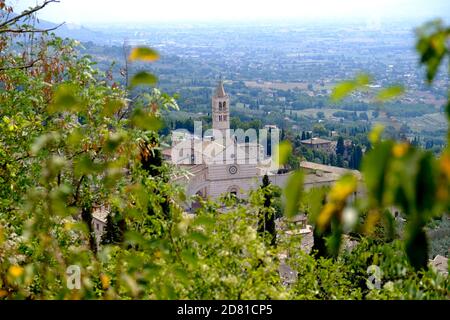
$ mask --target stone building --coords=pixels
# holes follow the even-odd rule
[[[319,150],[329,152],[333,151],[333,143],[332,141],[316,137],[313,138],[300,141],[302,145],[312,150]]]
[[[185,188],[187,197],[198,195],[204,198],[216,199],[222,195],[230,192],[240,198],[246,198],[250,190],[258,188],[262,183],[263,176],[267,174],[272,184],[284,188],[291,174],[289,172],[279,174],[278,168],[267,154],[263,145],[255,141],[240,141],[235,133],[231,135],[230,126],[230,97],[226,93],[221,81],[213,94],[212,101],[213,134],[201,136],[190,133],[177,133],[173,136],[171,148],[162,151],[164,159],[173,163],[182,172],[173,178],[172,182]],[[361,178],[359,171],[324,165],[303,161],[299,165],[304,171],[304,187],[307,191],[312,188],[332,185],[342,174],[351,173]],[[92,224],[98,242],[99,242],[106,226],[108,210],[105,206],[94,209]],[[332,142],[321,139],[313,138],[313,145],[317,145],[321,148],[327,146]],[[188,202],[185,205],[187,212],[196,207],[195,203]],[[264,129],[276,134],[278,130],[275,125]],[[307,228],[302,228],[303,232],[312,232]]]
[[[266,173],[273,184],[284,188],[290,173],[279,174],[278,168],[267,154],[265,147],[260,143],[244,141],[239,142],[229,128],[230,112],[230,97],[226,93],[222,82],[220,82],[213,95],[212,99],[213,139],[192,135],[182,141],[178,141],[168,150],[163,151],[167,159],[189,173],[173,179],[175,182],[184,185],[186,189],[187,196],[198,195],[215,199],[226,193],[233,193],[240,197],[245,198],[249,190],[257,188],[261,185],[263,177]],[[301,166],[305,171],[305,188],[309,189],[315,187],[332,185],[343,173],[352,172],[360,177],[359,172],[352,170],[316,164],[309,162],[301,162]],[[332,141],[316,138],[302,141],[305,145],[326,150],[331,149]],[[271,132],[276,132],[278,128],[270,126]]]

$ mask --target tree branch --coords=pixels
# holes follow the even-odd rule
[[[25,65],[17,66],[4,67],[0,67],[0,72],[4,71],[13,70],[20,70],[32,68],[37,62],[41,60],[39,57],[38,59],[34,60],[29,63]]]
[[[0,34],[3,33],[43,33],[52,31],[57,29],[66,23],[64,22],[52,28],[46,29],[4,29],[0,29]]]
[[[29,16],[34,13],[42,9],[46,6],[51,3],[58,3],[61,1],[57,0],[46,0],[45,2],[40,5],[38,5],[32,9],[23,11],[22,13],[4,22],[0,23],[0,29],[15,23],[22,19],[23,18]]]

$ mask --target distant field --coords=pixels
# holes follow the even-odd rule
[[[399,128],[403,122],[407,124],[413,131],[428,131],[447,130],[447,122],[444,114],[439,113],[435,113],[427,114],[419,117],[409,118],[388,119],[382,112],[379,117],[375,119],[372,116],[372,111],[370,110],[366,112],[370,120],[371,120],[375,123],[380,123],[380,124],[393,126]],[[296,110],[292,110],[292,114],[297,113],[298,116],[316,117],[318,112],[322,112],[325,114],[325,118],[328,119],[332,118],[334,113],[338,111],[345,111],[347,110],[335,109],[321,109],[311,108],[313,109]],[[290,115],[290,110],[286,110],[286,114]],[[359,115],[362,111],[358,111],[357,114]]]
[[[430,131],[437,130],[444,130],[448,127],[446,119],[444,114],[440,113],[433,113],[414,118],[408,118],[407,121],[408,126],[413,130],[421,131],[424,130]]]
[[[328,119],[334,117],[333,113],[341,111],[346,112],[351,112],[351,111],[340,109],[329,109],[309,108],[311,109],[296,110],[292,110],[292,114],[298,113],[296,115],[301,116],[316,117],[318,112],[323,112],[326,118]],[[371,117],[372,119],[372,111],[370,110],[368,111],[357,111],[358,116],[361,113],[366,112],[370,120]],[[290,114],[290,110],[286,110],[286,114]]]
[[[244,81],[245,85],[250,88],[272,89],[279,90],[286,90],[284,91],[296,89],[307,90],[308,88],[308,83],[300,82],[266,82],[248,81]],[[329,89],[333,87],[333,85],[327,85],[323,86],[317,85],[313,85],[313,90]]]

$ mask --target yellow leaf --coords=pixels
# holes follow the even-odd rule
[[[73,229],[75,225],[74,223],[68,222],[64,224],[64,229],[67,231],[69,231]]]
[[[3,298],[7,296],[8,294],[9,293],[5,290],[0,290],[0,298]]]
[[[103,289],[108,289],[110,285],[110,278],[106,275],[102,274],[100,277]]]
[[[149,62],[153,62],[159,59],[159,57],[160,57],[158,52],[150,48],[146,47],[135,47],[137,48],[133,48],[129,56],[129,60],[132,61],[139,60]]]
[[[348,196],[349,196],[356,191],[357,185],[357,180],[355,176],[353,175],[346,175],[342,177],[335,183],[335,184],[330,192],[330,199],[331,201],[342,202],[346,200]]]
[[[377,100],[384,101],[386,101],[394,98],[404,93],[404,89],[402,86],[398,85],[394,86],[392,86],[388,88],[384,89],[379,92],[377,96]]]
[[[356,89],[356,86],[354,82],[350,81],[346,81],[339,84],[335,86],[333,90],[331,95],[331,99],[334,101],[338,101],[342,99]]]
[[[405,155],[407,152],[409,148],[409,144],[405,143],[397,143],[399,144],[395,144],[392,150],[394,157],[399,158]]]
[[[8,271],[11,276],[15,278],[19,277],[23,274],[24,270],[22,267],[15,265],[14,265],[10,267]]]
[[[450,179],[450,155],[448,152],[444,152],[440,160],[440,167],[442,172],[446,175],[447,179]]]
[[[373,234],[375,227],[378,222],[380,218],[380,215],[378,211],[370,211],[368,214],[366,222],[364,228],[364,232],[369,235]]]
[[[375,144],[381,140],[381,136],[384,129],[384,126],[380,124],[376,124],[371,131],[368,136],[369,140],[372,143],[370,144]]]
[[[317,220],[317,227],[322,230],[327,226],[329,222],[333,215],[336,210],[336,206],[332,203],[327,203],[323,208]]]

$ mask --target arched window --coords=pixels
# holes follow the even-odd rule
[[[223,111],[226,111],[226,103],[224,100],[223,105]]]
[[[219,115],[219,122],[222,121],[222,115]]]
[[[238,195],[239,188],[235,186],[233,186],[229,188],[228,191],[229,194],[236,196]]]
[[[219,111],[222,111],[222,102],[219,102]]]

